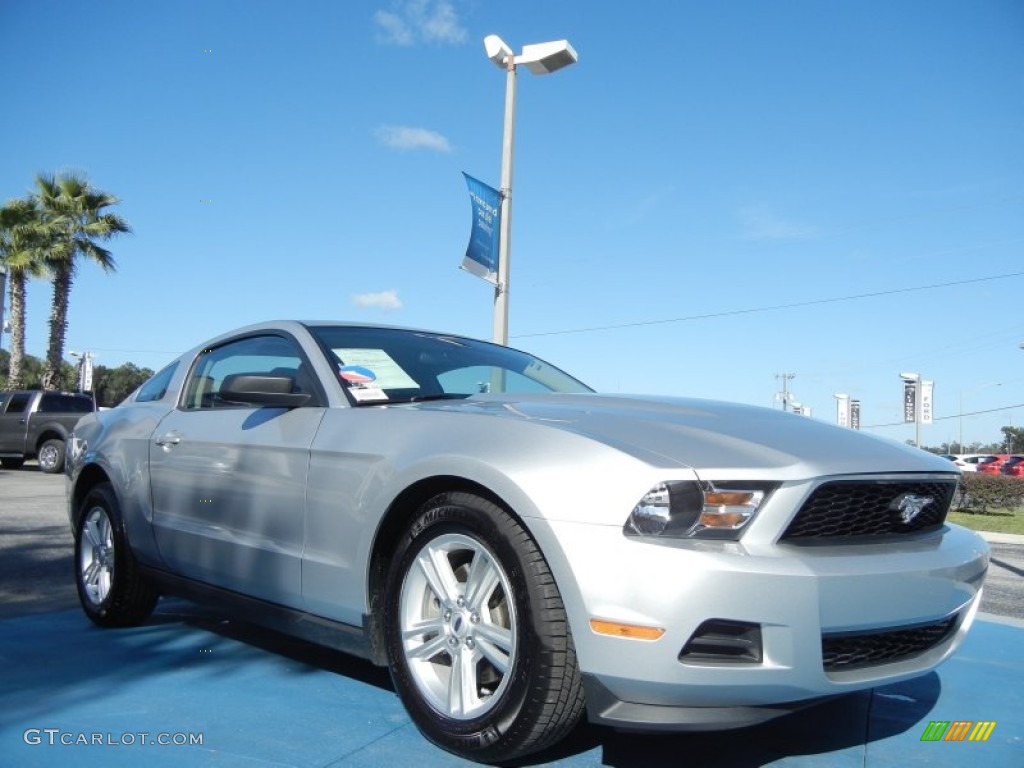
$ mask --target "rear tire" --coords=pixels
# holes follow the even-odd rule
[[[462,492],[439,495],[424,504],[397,548],[390,567],[385,594],[385,634],[393,681],[410,716],[428,739],[444,749],[472,760],[490,762],[510,760],[542,749],[564,738],[583,714],[584,702],[574,647],[564,606],[548,565],[528,532],[504,508],[477,496]]]
[[[125,627],[140,624],[152,613],[158,598],[157,590],[140,574],[137,563],[130,549],[116,497],[111,486],[106,482],[91,489],[79,508],[74,531],[74,550],[76,583],[82,608],[91,621],[102,627]]]
[[[64,440],[56,439],[48,439],[40,446],[37,457],[38,463],[41,471],[50,474],[56,474],[62,472],[64,467],[65,445]]]

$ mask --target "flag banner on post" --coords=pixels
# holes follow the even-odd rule
[[[850,401],[848,395],[836,395],[837,405],[837,425],[843,427],[849,426],[850,407]]]
[[[78,387],[80,392],[91,392],[93,383],[94,372],[94,368],[91,356],[87,352],[82,358],[79,364]]]
[[[921,385],[921,424],[933,424],[933,394],[934,382],[930,381],[923,381]]]
[[[857,400],[850,400],[850,427],[856,430],[860,430],[860,421],[861,401]]]
[[[904,381],[904,423],[914,423],[917,419],[916,415],[917,411],[916,394],[917,382],[911,381]]]
[[[469,191],[473,212],[473,220],[470,241],[460,268],[497,285],[500,208],[500,192],[463,172]]]

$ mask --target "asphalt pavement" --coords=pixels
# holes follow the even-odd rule
[[[0,472],[0,766],[172,766],[199,763],[215,766],[443,766],[470,765],[426,743],[408,719],[384,671],[357,659],[223,617],[183,601],[164,600],[145,626],[124,630],[101,630],[92,626],[77,607],[71,564],[71,538],[64,508],[64,480],[32,469]],[[556,750],[523,761],[522,765],[595,766],[720,766],[740,768],[759,766],[963,766],[981,762],[992,768],[1024,766],[1024,622],[1014,618],[1024,605],[1024,541],[997,536],[981,615],[960,651],[936,672],[908,682],[850,695],[755,728],[717,734],[651,735],[626,734],[584,724]],[[940,723],[992,724],[986,741],[928,740]]]

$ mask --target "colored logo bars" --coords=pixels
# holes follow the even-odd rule
[[[992,733],[996,725],[996,721],[931,721],[926,728],[920,741],[987,741]]]

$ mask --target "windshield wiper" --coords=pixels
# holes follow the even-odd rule
[[[405,403],[412,403],[433,401],[459,399],[467,399],[471,394],[463,393],[433,393],[413,396],[399,400],[391,400],[388,404]]]

